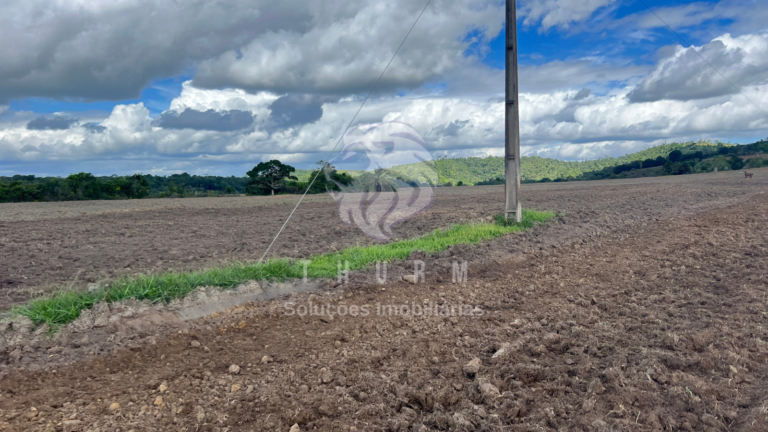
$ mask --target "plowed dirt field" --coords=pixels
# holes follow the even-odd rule
[[[66,328],[53,338],[38,334],[12,340],[0,355],[0,430],[101,431],[338,431],[572,431],[768,431],[768,170],[762,169],[751,180],[729,173],[618,181],[547,184],[524,187],[525,207],[563,211],[555,222],[474,247],[460,246],[436,255],[412,254],[426,263],[426,283],[412,285],[396,278],[412,271],[411,260],[393,265],[389,283],[376,284],[374,271],[353,274],[348,285],[256,304],[247,304],[195,321],[119,319],[99,328]],[[214,208],[203,207],[93,213],[72,218],[6,220],[0,224],[3,259],[13,255],[13,273],[4,276],[5,291],[21,297],[25,289],[68,281],[80,265],[97,279],[106,255],[112,260],[133,254],[129,272],[152,268],[154,260],[163,259],[162,268],[198,266],[224,259],[254,257],[276,228],[291,204]],[[368,241],[333,217],[334,203],[318,201],[305,206],[274,254],[295,257]],[[433,208],[399,227],[398,236],[412,236],[440,226],[499,213],[502,188],[442,188]],[[467,284],[451,284],[453,263],[468,262]],[[330,306],[338,315],[303,315],[291,312]],[[188,261],[166,257],[174,249],[195,252]],[[35,272],[36,266],[53,267],[57,259],[60,270]],[[110,225],[132,235],[116,236]]]

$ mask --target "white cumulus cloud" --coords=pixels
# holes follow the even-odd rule
[[[519,15],[524,15],[524,25],[534,25],[540,23],[541,29],[545,31],[553,27],[569,28],[572,24],[586,19],[592,16],[597,10],[614,4],[617,0],[524,0],[520,2]]]
[[[143,104],[120,105],[100,124],[105,130],[94,134],[81,124],[66,130],[30,130],[25,127],[32,113],[7,124],[0,134],[0,150],[6,159],[22,161],[58,159],[72,161],[101,158],[105,160],[147,158],[151,160],[172,159],[179,169],[195,172],[233,173],[259,161],[277,157],[289,163],[310,166],[319,159],[327,159],[347,124],[359,107],[360,99],[354,98],[323,104],[322,117],[314,122],[283,129],[272,129],[268,120],[268,106],[275,96],[267,93],[253,95],[252,113],[258,121],[249,130],[219,131],[184,129],[168,129],[156,126]],[[587,89],[521,94],[521,138],[524,153],[575,159],[624,154],[664,140],[710,138],[720,138],[725,134],[746,136],[764,134],[768,129],[768,118],[739,94],[726,95],[715,99],[682,101],[666,100],[633,103],[628,96],[634,87],[626,86],[606,94],[594,94]],[[381,98],[370,101],[359,117],[359,123],[398,121],[412,125],[426,140],[428,149],[437,155],[470,156],[501,154],[504,137],[504,102],[498,97],[470,97],[422,96]],[[192,97],[198,90],[185,86],[185,92],[171,105],[180,108],[194,99],[196,109],[229,111],[230,105],[220,103],[234,98],[231,90],[206,90],[206,98]],[[759,103],[768,104],[768,84],[746,89],[749,96]]]
[[[685,100],[707,98],[737,93],[746,86],[768,84],[768,34],[752,34],[735,37],[725,34],[700,47],[685,48],[677,46],[673,54],[661,60],[654,69],[642,80],[634,91],[630,93],[630,100],[640,102],[666,99]]]
[[[231,50],[213,59],[204,61],[199,65],[194,81],[194,85],[209,88],[231,86],[253,91],[324,93],[344,95],[368,91],[385,68],[423,7],[420,3],[405,0],[388,2],[368,1],[359,2],[359,8],[328,20],[312,7],[315,17],[314,26],[306,31],[289,31],[271,32],[257,37],[242,48]],[[503,26],[503,5],[497,1],[445,0],[428,8],[402,48],[391,68],[379,83],[379,91],[418,87],[458,67],[472,62],[464,54],[471,41],[466,39],[468,32],[476,28],[486,39],[496,35]]]

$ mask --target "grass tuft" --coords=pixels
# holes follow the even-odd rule
[[[300,261],[285,259],[271,259],[261,264],[249,263],[236,263],[223,267],[194,272],[171,272],[118,278],[99,291],[63,291],[33,300],[27,305],[14,307],[13,312],[29,317],[35,324],[46,324],[52,329],[77,319],[82,311],[90,308],[99,301],[114,302],[132,299],[166,303],[183,297],[199,287],[217,287],[223,289],[230,289],[250,280],[282,280],[304,277],[304,264]],[[494,223],[462,224],[443,230],[435,230],[421,237],[382,244],[352,247],[341,251],[316,255],[308,259],[307,276],[311,278],[336,278],[339,262],[349,261],[349,271],[365,269],[379,261],[388,262],[405,259],[415,250],[431,253],[442,251],[455,244],[475,244],[507,234],[524,230],[553,218],[555,213],[523,209],[523,221],[519,223],[509,223],[500,214]]]

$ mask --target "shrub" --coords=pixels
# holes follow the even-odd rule
[[[673,162],[677,162],[681,160],[683,156],[683,153],[679,150],[675,150],[670,153],[668,157],[669,161]]]
[[[743,160],[738,156],[737,155],[733,155],[729,160],[729,164],[733,170],[739,170],[743,168],[745,164]]]
[[[483,181],[481,181],[474,184],[476,185],[494,185],[505,184],[505,180],[504,176],[498,176],[498,177]],[[528,183],[533,182],[533,180],[527,179],[523,179],[522,182],[524,183]]]
[[[673,162],[670,160],[664,165],[664,169],[667,174],[672,175],[680,175],[690,173],[692,170],[690,165],[684,162]]]

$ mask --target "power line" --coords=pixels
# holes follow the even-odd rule
[[[413,24],[409,30],[386,66],[364,99],[359,108],[341,135],[333,148],[326,157],[326,160],[329,160],[331,155],[335,152],[338,146],[354,122],[364,106],[390,66],[398,53],[403,46],[412,31],[431,2],[431,0],[428,0],[424,7],[417,17]],[[260,259],[257,264],[262,262],[281,233],[288,223],[319,175],[325,170],[323,166],[312,179],[307,188],[300,198],[296,205]]]
[[[693,51],[716,72],[739,92],[743,96],[759,110],[768,116],[768,112],[764,110],[748,96],[737,86],[715,67],[700,53],[678,33],[668,24],[650,7],[646,4],[644,0],[638,0],[655,16],[674,34],[680,39],[687,48],[692,48]]]

